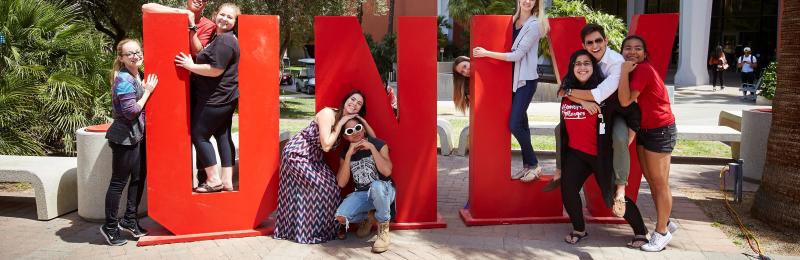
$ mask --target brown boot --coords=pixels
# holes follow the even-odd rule
[[[362,238],[369,236],[371,233],[372,228],[377,222],[377,221],[374,216],[374,211],[370,211],[366,220],[360,224],[358,229],[356,233],[357,237]]]
[[[372,251],[375,253],[381,253],[386,251],[389,249],[390,241],[390,236],[389,231],[390,227],[390,223],[391,222],[387,221],[379,224],[378,233],[377,238],[373,245]]]

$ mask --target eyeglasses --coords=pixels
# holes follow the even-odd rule
[[[135,56],[142,56],[143,54],[144,53],[140,50],[138,50],[136,51],[124,53],[121,55],[130,58],[134,57]]]
[[[352,135],[363,130],[363,125],[361,124],[356,124],[354,127],[345,129],[344,134],[348,136]]]
[[[603,42],[605,40],[602,38],[598,38],[594,40],[589,40],[585,42],[585,45],[592,45],[592,43],[599,44]]]
[[[589,61],[584,61],[586,62],[575,62],[573,65],[576,67],[591,67],[592,65],[593,64]]]

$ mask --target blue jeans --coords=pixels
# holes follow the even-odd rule
[[[346,226],[349,227],[349,223],[354,222],[360,222],[366,219],[367,215],[370,210],[376,210],[375,217],[380,224],[390,220],[390,207],[395,198],[396,192],[390,181],[384,181],[376,180],[371,183],[368,191],[356,191],[349,194],[339,206],[336,212],[335,216],[344,216],[346,219]]]
[[[537,89],[537,84],[538,80],[527,80],[525,85],[517,89],[512,95],[512,106],[509,124],[510,131],[520,145],[522,154],[523,166],[525,167],[534,168],[538,163],[538,159],[537,159],[533,149],[530,130],[528,121],[527,110]]]

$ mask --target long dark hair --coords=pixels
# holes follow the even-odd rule
[[[720,58],[725,55],[724,54],[723,47],[718,45],[714,51],[712,55],[712,57],[716,58]]]
[[[356,94],[360,95],[363,99],[363,103],[358,113],[359,117],[360,115],[363,119],[366,115],[367,107],[367,103],[365,95],[359,90],[354,90],[345,95],[346,96],[342,99],[341,103],[336,112],[334,124],[332,125],[331,130],[333,131],[335,127],[343,115],[344,107],[348,99],[352,96]]]
[[[461,112],[464,113],[469,106],[469,97],[467,96],[469,85],[469,78],[462,75],[456,70],[458,65],[463,62],[470,62],[470,58],[465,56],[459,56],[454,60],[452,69],[453,71],[453,99],[456,109]]]
[[[581,89],[585,90],[594,88],[602,82],[604,78],[602,75],[602,73],[597,61],[593,55],[589,52],[583,49],[582,49],[575,52],[571,55],[567,73],[562,81],[561,89],[565,90],[568,89]],[[587,56],[590,60],[592,64],[593,70],[592,74],[586,83],[581,83],[574,74],[574,70],[576,59],[581,56]]]

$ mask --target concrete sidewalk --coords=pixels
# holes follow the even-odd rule
[[[445,229],[401,231],[392,231],[393,245],[389,251],[380,255],[370,253],[371,240],[358,239],[352,234],[347,240],[315,245],[303,245],[285,241],[275,240],[268,236],[218,240],[144,247],[136,247],[134,240],[121,247],[108,247],[99,233],[98,224],[86,222],[73,213],[48,221],[36,221],[36,208],[32,197],[8,197],[15,194],[0,194],[0,259],[219,259],[481,259],[747,259],[746,249],[736,246],[719,229],[712,227],[711,222],[698,207],[681,194],[678,189],[672,189],[675,198],[673,215],[681,227],[668,249],[660,253],[648,253],[623,247],[633,234],[627,225],[611,225],[589,224],[588,229],[591,236],[574,247],[561,241],[571,228],[569,224],[508,225],[502,226],[466,227],[459,218],[458,211],[466,203],[468,191],[468,157],[440,157],[438,159],[438,206],[449,227]],[[719,166],[672,165],[672,187],[716,187]],[[655,210],[646,183],[644,181],[638,203],[649,229],[653,228]],[[553,171],[554,160],[541,160],[547,171]],[[754,190],[756,186],[748,183],[744,189]],[[145,218],[144,224],[152,224],[152,220]],[[790,257],[775,257],[772,259],[793,259]],[[520,165],[516,160],[512,165]]]

